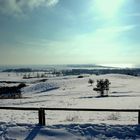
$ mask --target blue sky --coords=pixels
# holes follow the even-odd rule
[[[123,64],[131,66],[132,65],[139,65],[140,55],[140,7],[140,0],[68,0],[0,0],[0,64],[4,65],[13,64],[88,64],[121,65]]]

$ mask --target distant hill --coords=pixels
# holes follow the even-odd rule
[[[72,68],[76,68],[80,69],[78,68],[82,69],[83,68],[84,69],[86,68],[93,69],[91,68],[96,69],[105,69],[103,68],[107,69],[105,68],[110,69],[114,68],[115,67],[105,66],[93,64],[72,64],[70,65],[66,65],[66,67]]]
[[[29,68],[19,68],[17,69],[8,69],[1,71],[4,72],[32,72],[33,70]]]

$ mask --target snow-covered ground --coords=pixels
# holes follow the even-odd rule
[[[22,76],[14,73],[9,74],[7,73],[0,73],[0,81],[4,81],[25,82],[28,86],[22,89],[23,99],[0,99],[0,106],[42,107],[47,107],[86,108],[103,108],[136,109],[140,109],[140,77],[136,77],[125,75],[116,74],[98,75],[100,76],[92,75],[85,75],[84,78],[77,78],[77,76],[53,77],[48,77],[45,82],[40,82],[41,78],[22,79]],[[137,125],[138,119],[138,113],[134,113],[98,112],[82,112],[50,111],[46,111],[46,127],[41,127],[36,125],[38,122],[38,115],[36,111],[19,111],[1,110],[0,117],[0,139],[13,139],[45,139],[99,139],[129,139],[127,138],[133,139],[140,138],[140,126]],[[97,93],[93,89],[96,85],[96,79],[109,79],[111,83],[109,97],[99,98]],[[8,86],[15,85],[15,83],[0,83],[0,86]],[[88,82],[89,78],[93,79],[95,82],[92,86]]]
[[[128,139],[126,140],[140,139],[140,133],[139,135],[140,130],[140,126],[136,125],[116,125],[96,124],[73,124],[65,125],[67,124],[61,125],[46,126],[42,126],[27,124],[22,124],[4,123],[0,123],[0,139],[3,140],[16,140],[14,139],[21,140],[106,140],[113,140],[122,139],[120,140]]]

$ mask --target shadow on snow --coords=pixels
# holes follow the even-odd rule
[[[29,134],[25,139],[26,140],[33,140],[38,135],[42,135],[46,137],[49,136],[49,137],[54,136],[52,137],[66,136],[70,136],[71,134],[75,136],[89,138],[97,138],[104,137],[105,139],[109,138],[124,139],[135,139],[140,138],[140,125],[115,125],[97,124],[71,124],[65,125],[61,124],[59,125],[45,126],[43,127],[38,125],[34,126],[34,127]]]

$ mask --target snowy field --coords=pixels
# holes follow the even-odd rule
[[[105,108],[112,109],[110,108],[119,109],[140,109],[140,77],[136,77],[125,75],[116,74],[98,75],[100,76],[92,75],[86,75],[82,78],[77,78],[77,76],[64,76],[56,77],[50,76],[46,78],[47,80],[42,82],[40,78],[23,79],[21,75],[17,75],[16,73],[0,73],[0,81],[10,81],[16,83],[5,83],[1,82],[0,86],[11,86],[16,85],[20,82],[24,82],[27,86],[22,89],[23,98],[19,99],[0,99],[0,106],[32,107],[46,107],[87,108]],[[0,140],[5,140],[24,139],[28,140],[39,139],[55,140],[56,139],[70,139],[82,140],[99,139],[140,139],[140,126],[137,125],[138,121],[138,113],[106,112],[86,112],[46,111],[46,127],[41,127],[37,125],[38,121],[38,112],[34,111],[19,111],[1,110],[0,117]],[[92,90],[96,85],[96,79],[107,79],[111,82],[110,89],[109,97],[105,97],[99,98],[97,92]],[[95,81],[93,85],[88,84],[89,77]]]

